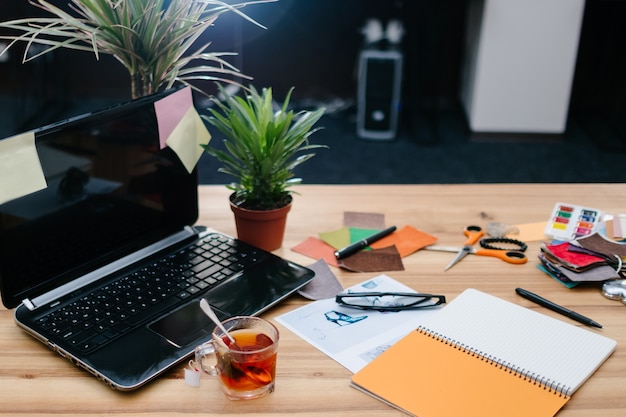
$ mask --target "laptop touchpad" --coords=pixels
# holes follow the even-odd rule
[[[171,343],[178,347],[186,346],[202,338],[208,338],[215,326],[212,321],[208,318],[200,308],[197,300],[177,310],[149,325],[150,329],[166,339]],[[222,321],[231,316],[212,306],[213,310]]]

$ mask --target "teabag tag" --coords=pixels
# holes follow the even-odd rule
[[[194,360],[189,361],[190,368],[185,368],[184,371],[185,383],[191,386],[196,387],[200,386],[200,371],[195,365]]]

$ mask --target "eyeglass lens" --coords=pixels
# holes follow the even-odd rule
[[[433,306],[439,304],[439,299],[432,297],[425,297],[406,295],[387,294],[389,295],[348,297],[344,297],[342,301],[346,304],[363,307],[402,307],[415,306],[424,307]]]

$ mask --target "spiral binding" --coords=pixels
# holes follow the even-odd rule
[[[540,386],[552,393],[561,397],[570,395],[571,391],[571,387],[566,386],[557,382],[549,379],[508,362],[501,360],[494,356],[457,341],[442,334],[431,330],[423,326],[418,326],[417,331],[427,336],[437,340],[453,348],[458,350],[498,368],[508,372],[524,380]]]

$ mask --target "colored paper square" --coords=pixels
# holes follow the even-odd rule
[[[350,230],[348,227],[343,227],[336,230],[325,232],[319,233],[320,239],[335,249],[340,249],[347,246],[351,243]]]
[[[381,231],[378,229],[366,229],[351,227],[350,229],[349,227],[350,233],[350,244],[355,243],[364,239],[368,238],[377,233]]]
[[[376,249],[392,246],[396,247],[401,257],[407,256],[422,248],[433,244],[437,241],[437,237],[434,236],[419,230],[409,225],[407,225],[382,239],[371,244],[371,248]]]
[[[211,136],[199,115],[194,107],[190,107],[181,120],[171,133],[166,142],[169,147],[173,149],[189,173],[191,173],[205,150],[200,145],[208,144],[211,138]]]
[[[314,237],[308,237],[306,240],[292,248],[293,251],[317,260],[323,259],[328,264],[337,267],[339,266],[338,261],[334,255],[335,249],[331,246],[321,240]]]
[[[185,116],[188,111],[193,105],[193,100],[191,88],[187,87],[173,93],[160,100],[156,101],[154,104],[159,134],[160,145],[161,149],[165,147],[168,139]]]
[[[535,222],[533,223],[518,224],[514,226],[518,231],[517,235],[512,233],[507,235],[506,237],[520,240],[524,242],[537,241],[541,241],[545,239],[545,235],[544,230],[545,226],[545,222]]]
[[[349,212],[344,212],[343,226],[361,228],[366,229],[370,229],[381,230],[385,228],[385,218],[384,214],[380,213]]]
[[[345,269],[355,272],[373,272],[396,271],[400,271],[404,269],[400,254],[394,246],[384,248],[358,252],[340,261],[340,266]]]

